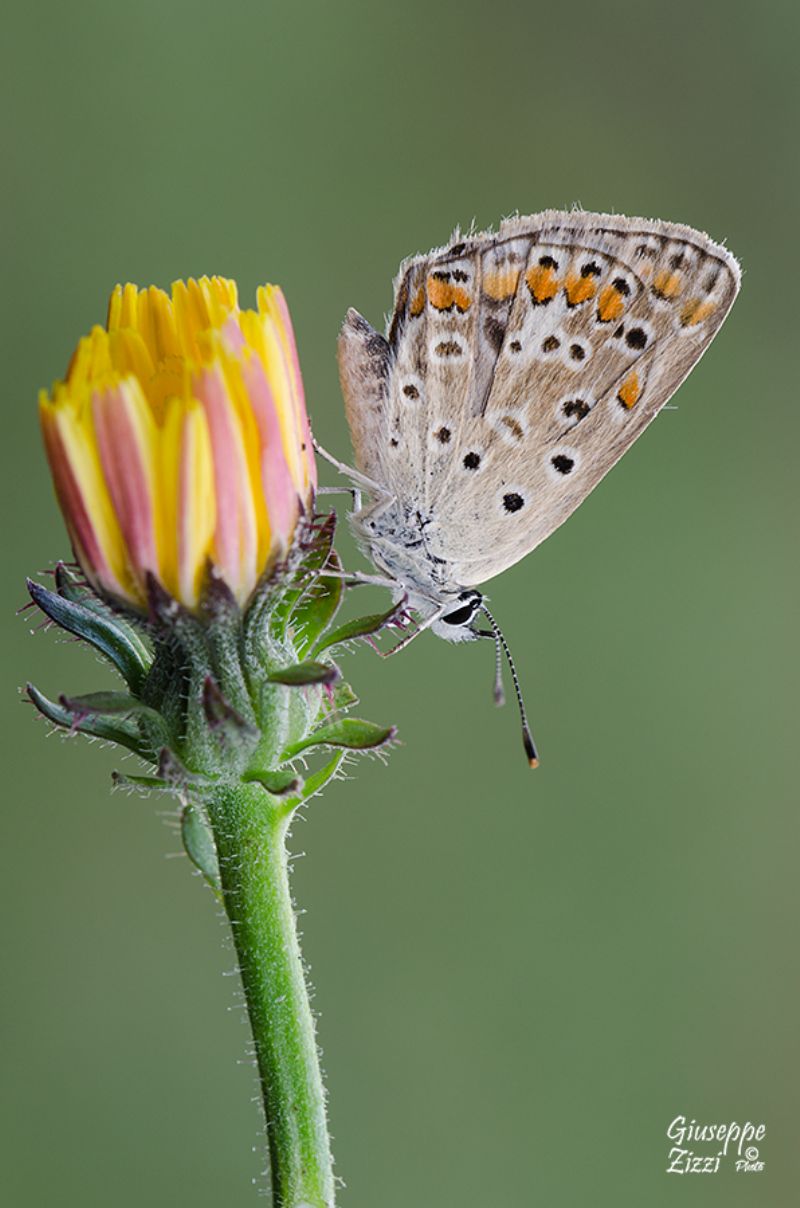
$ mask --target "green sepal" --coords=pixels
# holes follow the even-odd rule
[[[304,780],[291,771],[271,770],[267,771],[249,771],[243,774],[242,781],[260,783],[271,795],[281,797],[291,793],[297,793],[303,788]]]
[[[139,690],[150,668],[151,656],[145,644],[133,628],[109,609],[96,597],[86,592],[81,593],[77,585],[67,579],[65,570],[57,579],[60,590],[58,595],[30,579],[26,582],[31,597],[40,609],[61,628],[88,642],[113,664],[133,691]]]
[[[152,720],[161,721],[160,714],[130,694],[125,692],[112,690],[95,692],[73,697],[62,695],[58,698],[64,706],[72,711],[96,714],[139,714]]]
[[[54,579],[57,593],[65,599],[87,604],[90,608],[94,602],[98,608],[106,607],[82,577],[62,561],[58,561],[54,571]]]
[[[216,732],[226,740],[238,743],[253,741],[259,736],[259,730],[243,717],[228,702],[211,675],[207,675],[204,679],[202,693],[202,705],[206,720],[211,731]]]
[[[317,656],[324,651],[357,639],[368,637],[378,632],[402,613],[403,602],[401,601],[382,614],[374,614],[355,619],[345,623],[329,633],[325,638],[314,647],[314,652]]]
[[[304,657],[322,637],[329,628],[341,605],[345,591],[344,580],[339,577],[333,577],[322,573],[308,588],[295,605],[290,620],[294,641],[300,658]],[[341,570],[341,564],[335,551],[331,551],[325,570]]]
[[[378,748],[391,741],[396,735],[396,727],[382,727],[370,722],[353,718],[343,718],[336,721],[323,725],[306,738],[289,746],[283,753],[282,761],[287,761],[316,746],[338,747],[353,750],[365,750]]]
[[[336,711],[345,711],[359,703],[359,698],[353,690],[350,684],[344,680],[339,680],[332,688],[332,697],[331,702],[332,708]]]
[[[182,790],[190,786],[207,786],[211,783],[208,778],[190,773],[171,749],[164,747],[159,753],[157,764],[157,772],[156,776],[133,775],[112,771],[112,779],[115,785],[125,787],[136,787],[146,789],[160,789],[174,793],[177,789]]]
[[[202,811],[195,804],[185,804],[181,816],[181,834],[186,853],[205,878],[218,897],[222,900],[222,893],[216,847],[211,829]]]
[[[328,782],[335,776],[345,756],[345,751],[337,751],[330,761],[319,770],[304,780],[303,792],[285,802],[282,806],[283,811],[288,815],[323,789]]]
[[[85,734],[118,743],[150,762],[154,762],[154,748],[144,737],[135,721],[131,717],[115,716],[112,722],[108,716],[77,713],[65,703],[64,698],[58,703],[51,701],[32,685],[28,683],[26,690],[30,699],[37,709],[54,724],[67,730]]]
[[[61,694],[58,702],[74,716],[80,718],[87,716],[113,721],[121,717],[130,718],[136,725],[146,744],[146,749],[150,752],[156,751],[161,747],[170,745],[171,737],[163,716],[159,712],[127,693],[118,691],[103,691],[72,697]]]
[[[135,788],[145,790],[153,790],[173,792],[173,786],[159,777],[123,774],[115,770],[110,774],[115,787],[128,788]]]
[[[256,720],[242,663],[242,616],[237,601],[227,585],[213,566],[209,563],[199,602],[205,638],[211,658],[213,673],[228,703],[245,721],[254,725]]]
[[[337,519],[335,512],[331,512],[317,526],[306,523],[297,548],[298,562],[289,580],[289,584],[284,588],[279,599],[273,607],[270,625],[276,637],[283,638],[294,610],[326,565],[331,555]],[[260,611],[258,605],[259,593],[257,589],[253,604],[245,622],[246,628],[251,627],[251,613],[256,614]]]
[[[159,751],[158,764],[158,776],[173,787],[183,787],[191,783],[196,784],[208,784],[208,777],[189,772],[173,750],[165,746]]]
[[[316,684],[330,684],[339,678],[340,672],[336,665],[312,661],[295,664],[282,669],[271,672],[267,677],[269,682],[290,686],[302,686]]]

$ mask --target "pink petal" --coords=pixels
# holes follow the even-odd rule
[[[92,411],[102,468],[113,507],[127,548],[131,568],[139,583],[144,584],[146,571],[158,574],[159,567],[155,527],[155,506],[148,463],[149,450],[144,446],[141,429],[137,424],[133,412],[136,405],[124,383],[92,395]]]
[[[108,562],[91,518],[90,512],[72,468],[54,416],[42,414],[42,428],[46,451],[60,507],[64,516],[77,559],[90,580],[114,594],[121,596],[127,595]]]
[[[317,475],[312,436],[307,413],[302,375],[294,332],[289,310],[282,290],[277,286],[274,295],[281,317],[289,346],[294,392],[299,413],[301,430],[304,447],[302,451],[312,489],[316,489]]]
[[[249,473],[240,424],[233,403],[229,397],[219,370],[208,368],[198,372],[193,380],[193,391],[204,407],[208,423],[213,455],[216,500],[215,563],[233,592],[242,600],[249,592],[256,582],[257,538],[255,512],[251,494]]]
[[[243,378],[258,427],[260,451],[261,482],[272,534],[285,552],[288,547],[299,512],[298,497],[284,452],[279,419],[273,393],[259,357],[253,356],[243,359],[242,368]]]

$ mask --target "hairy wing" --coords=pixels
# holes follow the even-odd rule
[[[454,238],[451,246],[405,262],[395,283],[395,304],[386,342],[352,311],[341,336],[340,365],[358,466],[377,480],[406,507],[424,514],[427,551],[451,566],[455,580],[467,586],[483,582],[528,553],[565,520],[660,410],[708,346],[735,298],[740,278],[734,257],[699,231],[663,222],[576,212],[548,212],[504,222],[497,233]]]
[[[571,514],[665,404],[711,342],[735,298],[739,282],[738,267],[730,254],[700,233],[669,224],[575,214],[515,220],[503,226],[493,246],[482,249],[484,287],[478,299],[484,330],[490,320],[499,347],[488,392],[473,395],[472,413],[464,417],[447,471],[440,473],[431,496],[433,519],[425,533],[429,552],[451,564],[454,579],[467,587],[485,581],[529,553]],[[512,286],[513,272],[494,280],[485,269],[509,243],[518,248],[527,231],[531,239],[525,264],[520,269],[505,320],[498,313],[496,295]]]

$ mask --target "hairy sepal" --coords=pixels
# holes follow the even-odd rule
[[[53,621],[89,639],[125,677],[129,692],[101,692],[51,701],[34,687],[28,692],[35,705],[58,727],[116,742],[141,756],[153,767],[150,776],[116,776],[116,783],[134,788],[170,790],[199,805],[227,785],[259,782],[275,808],[292,809],[315,794],[337,770],[342,752],[374,751],[391,741],[395,730],[343,716],[358,700],[330,657],[320,658],[318,652],[375,633],[397,615],[398,608],[330,629],[345,592],[342,579],[325,571],[341,569],[332,547],[336,519],[333,515],[304,527],[285,563],[273,567],[244,613],[223,581],[209,564],[198,608],[192,613],[171,597],[154,577],[147,584],[148,613],[132,623],[61,566],[57,572],[57,593],[32,585],[34,598]],[[338,754],[304,781],[288,764],[299,754],[332,748]]]
[[[152,656],[145,643],[133,627],[115,613],[89,590],[82,590],[68,577],[66,569],[55,579],[60,590],[54,593],[31,579],[26,582],[31,598],[46,616],[64,630],[87,642],[112,663],[133,692],[140,689],[150,669]]]

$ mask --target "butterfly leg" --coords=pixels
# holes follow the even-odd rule
[[[358,571],[349,572],[344,570],[338,571],[325,569],[323,578],[337,578],[347,581],[348,585],[368,585],[382,587],[396,591],[400,585],[398,581],[387,576],[372,575]]]
[[[362,524],[369,520],[373,521],[396,503],[396,497],[392,495],[385,495],[364,507],[362,491],[359,487],[317,487],[316,495],[324,495],[328,496],[345,494],[350,496],[353,502],[353,509],[351,515],[357,518],[358,522]]]
[[[358,487],[317,487],[316,494],[328,496],[345,494],[350,496],[352,500],[354,513],[362,510],[362,490]]]
[[[417,625],[417,627],[397,644],[388,650],[378,652],[384,658],[394,655],[404,649],[416,638],[442,617],[447,610],[447,606],[442,606],[422,623]]]
[[[384,497],[387,493],[384,487],[360,472],[337,459],[326,450],[314,439],[313,443],[316,452],[343,474],[359,484],[371,493]]]

